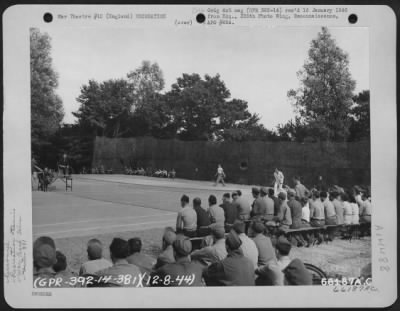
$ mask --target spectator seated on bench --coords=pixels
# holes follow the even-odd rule
[[[151,276],[152,277],[151,286],[205,286],[202,280],[203,268],[198,262],[191,261],[190,254],[192,250],[192,245],[190,239],[182,235],[180,235],[172,244],[175,261],[176,262],[172,263],[166,264],[154,271]],[[162,282],[154,283],[153,280],[164,280],[168,276],[173,280],[177,280],[180,278],[190,278],[194,281],[192,283],[182,282],[169,282],[171,283]]]
[[[218,262],[224,259],[227,255],[225,244],[225,230],[221,227],[215,226],[212,230],[212,234],[211,239],[204,239],[204,241],[208,241],[209,245],[204,246],[200,249],[192,251],[191,256],[192,261],[197,261],[204,266],[208,266],[213,263]]]
[[[211,264],[203,274],[207,286],[255,286],[254,267],[251,261],[243,255],[243,253],[240,247],[242,242],[234,230],[229,232],[226,238],[226,245],[228,256],[224,259],[222,261]]]
[[[274,217],[274,221],[279,223],[279,229],[281,230],[285,229],[289,229],[292,224],[292,220],[291,211],[286,202],[286,197],[287,199],[286,193],[282,192],[281,191],[278,195],[279,204],[278,215]]]
[[[118,280],[119,275],[125,275],[125,277],[129,276],[132,281],[134,278],[139,279],[141,273],[138,267],[132,264],[128,263],[127,258],[129,255],[129,245],[127,241],[123,239],[119,238],[114,238],[110,246],[110,255],[114,266],[96,272],[96,274],[100,276],[111,277],[109,282],[123,287],[134,287],[138,284],[133,282],[124,283],[120,284],[117,280]]]
[[[246,235],[246,226],[244,222],[240,220],[236,220],[233,225],[233,229],[236,233],[241,241],[240,249],[242,250],[244,256],[249,259],[252,263],[255,270],[258,266],[258,255],[259,255],[257,247],[254,241]]]
[[[111,267],[112,263],[104,258],[103,257],[103,246],[100,240],[96,239],[90,239],[87,244],[87,253],[88,261],[82,264],[80,268],[79,275],[94,274],[98,271]]]
[[[172,244],[176,239],[177,237],[175,232],[172,227],[169,227],[165,228],[162,240],[162,253],[158,256],[157,261],[153,269],[157,269],[161,267],[166,264],[175,262],[175,258],[174,257]]]

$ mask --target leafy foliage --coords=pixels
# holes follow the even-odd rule
[[[133,99],[131,86],[125,79],[115,79],[99,83],[91,79],[87,85],[82,86],[80,96],[76,99],[81,105],[78,111],[72,114],[78,118],[80,124],[91,129],[96,135],[114,137],[119,137],[124,133],[125,129],[121,129],[121,125],[126,123],[129,118],[131,108],[133,104]]]
[[[31,126],[32,148],[35,153],[40,153],[41,146],[48,144],[48,138],[57,131],[63,118],[64,114],[61,98],[55,92],[58,85],[58,78],[57,74],[53,68],[51,54],[51,39],[47,33],[41,33],[38,29],[32,28],[30,31],[30,54],[31,76]]]
[[[170,106],[174,105],[174,109],[172,110],[174,122],[179,126],[178,133],[180,138],[186,140],[210,140],[214,139],[214,135],[218,127],[217,121],[225,107],[226,103],[226,99],[230,97],[230,93],[218,74],[214,78],[206,74],[203,80],[198,74],[183,74],[183,76],[177,79],[177,82],[172,85],[172,89],[167,95]]]
[[[148,100],[153,98],[158,93],[163,89],[165,84],[162,71],[157,63],[153,63],[153,64],[149,61],[143,61],[140,67],[133,71],[132,71],[127,74],[128,79],[131,86],[134,103],[133,109],[138,108],[143,108],[146,104]]]
[[[290,90],[287,95],[292,101],[299,115],[301,123],[306,124],[311,130],[312,135],[318,139],[335,141],[344,140],[348,137],[351,120],[349,116],[353,102],[353,92],[355,88],[355,82],[352,78],[348,66],[349,64],[348,55],[338,46],[326,27],[323,27],[317,38],[312,40],[308,54],[308,58],[303,67],[298,73],[301,86],[296,90]]]
[[[294,120],[290,120],[285,124],[279,124],[277,128],[278,135],[280,140],[285,141],[295,141],[297,142],[314,141],[313,134],[310,128],[302,121],[300,117],[296,116]]]

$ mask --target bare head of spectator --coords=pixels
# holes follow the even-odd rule
[[[233,228],[232,229],[239,235],[246,232],[245,231],[246,226],[244,222],[239,220],[236,220],[233,225]]]
[[[275,192],[273,188],[269,188],[268,190],[268,194],[271,198],[272,197],[275,195]]]
[[[302,184],[301,183],[300,177],[296,175],[296,176],[293,177],[293,180],[296,185],[298,184]]]
[[[369,196],[368,193],[362,193],[362,196],[361,197],[363,201],[364,201],[368,200]]]
[[[101,242],[97,239],[92,239],[88,241],[87,247],[88,259],[90,260],[94,260],[101,259],[102,257],[103,246]]]
[[[166,227],[164,231],[163,237],[162,239],[163,249],[165,250],[168,246],[173,245],[174,240],[175,241],[177,237],[175,232],[172,227]]]
[[[320,194],[318,190],[314,189],[313,191],[312,189],[312,199],[315,200],[319,198],[320,196]]]
[[[348,202],[349,200],[349,196],[348,198],[347,192],[346,194],[345,192],[340,195],[342,201],[344,202]]]
[[[237,191],[233,191],[235,192],[232,192],[232,200],[235,201],[238,199],[238,195]]]
[[[214,195],[210,195],[208,199],[209,206],[213,206],[213,205],[217,204],[217,200],[215,196]]]
[[[291,200],[295,198],[296,194],[294,191],[290,190],[289,192],[288,190],[287,196],[288,200]]]
[[[260,193],[259,189],[255,187],[254,188],[253,186],[252,191],[253,198],[258,198],[258,197]]]
[[[114,264],[117,260],[123,259],[126,259],[129,255],[129,245],[127,241],[123,239],[119,238],[114,238],[111,244],[110,245],[110,256]]]
[[[350,203],[356,203],[355,195],[353,193],[349,192],[348,193],[348,199]]]
[[[241,190],[236,190],[236,193],[238,194],[239,198],[242,194]]]
[[[280,192],[278,195],[279,202],[280,200],[281,202],[286,200],[286,194],[284,192]]]
[[[332,201],[336,199],[338,199],[339,195],[340,194],[336,191],[331,191],[330,194],[330,198]]]
[[[238,249],[239,249],[242,243],[237,233],[233,230],[231,230],[227,236],[226,239],[225,243],[226,243],[227,252],[229,253]]]
[[[225,204],[225,202],[230,202],[230,196],[231,198],[230,193],[224,193],[222,199],[222,200]]]
[[[268,191],[267,188],[263,187],[260,188],[260,193],[261,197],[266,197],[264,196],[268,195]]]
[[[139,237],[135,237],[128,240],[129,248],[129,255],[131,255],[135,253],[140,253],[142,248],[142,242],[140,238]]]
[[[201,199],[197,197],[193,199],[193,207],[201,207]]]
[[[180,202],[181,202],[181,207],[184,207],[189,204],[189,197],[186,195],[182,195]]]
[[[174,256],[176,260],[183,257],[188,257],[190,254],[192,250],[192,244],[189,238],[182,235],[179,235],[173,243]]]
[[[34,265],[36,269],[48,268],[52,267],[56,264],[57,260],[56,253],[56,249],[54,241],[51,237],[43,236],[37,239],[34,243],[33,248],[33,253]]]
[[[66,256],[61,252],[57,250],[56,253],[56,257],[57,261],[56,264],[53,265],[53,269],[56,273],[57,272],[65,271],[67,267],[67,263]]]
[[[256,234],[254,235],[263,234],[265,230],[265,225],[260,221],[254,221],[251,226],[252,231]]]
[[[321,191],[320,194],[321,201],[325,201],[328,196],[327,192],[323,191]]]
[[[354,195],[358,195],[362,193],[363,191],[358,185],[354,185],[352,189],[352,191],[356,194]]]
[[[282,257],[290,255],[289,254],[291,249],[291,245],[289,241],[284,237],[280,236],[277,241],[275,251],[276,249],[276,255],[278,259],[278,260]]]

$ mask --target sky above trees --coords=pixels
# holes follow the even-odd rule
[[[317,27],[296,28],[292,27],[270,28],[225,28],[188,30],[184,29],[121,29],[63,28],[42,28],[41,32],[47,32],[52,38],[52,54],[54,69],[59,73],[59,86],[56,92],[62,99],[65,112],[64,123],[75,123],[72,112],[77,111],[80,105],[76,100],[80,93],[80,88],[91,79],[101,81],[126,77],[126,73],[136,69],[145,60],[157,62],[164,74],[165,84],[164,91],[169,91],[171,86],[182,73],[191,73],[215,75],[219,73],[231,93],[231,98],[239,98],[248,102],[249,112],[260,114],[261,122],[270,129],[295,117],[294,109],[287,97],[288,90],[299,88],[299,81],[296,73],[301,69],[308,54],[310,43],[317,35],[321,28]],[[356,83],[354,94],[369,89],[369,81],[368,28],[328,28],[339,47],[349,54],[349,70]]]

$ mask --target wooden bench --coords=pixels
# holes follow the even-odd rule
[[[292,229],[279,229],[286,235],[290,235],[294,233],[301,233],[308,232],[319,231],[324,230],[324,227],[300,227],[302,228]]]
[[[314,246],[317,240],[316,238],[315,240],[315,234],[318,233],[322,234],[322,237],[325,230],[325,226],[319,227],[315,227],[309,226],[311,227],[303,227],[295,229],[279,229],[281,233],[283,233],[286,238],[290,241],[292,241],[292,237],[294,237],[297,235],[305,233],[311,234],[313,235],[312,240],[310,245]],[[322,240],[324,240],[323,237]]]

